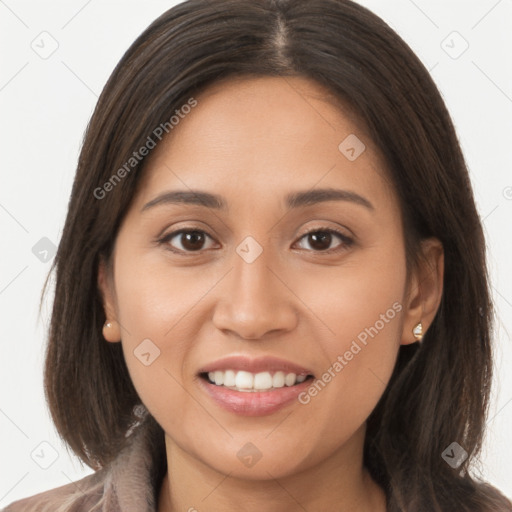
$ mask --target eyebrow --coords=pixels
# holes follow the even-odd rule
[[[374,212],[375,208],[369,200],[354,192],[346,190],[330,188],[324,188],[322,189],[313,189],[305,191],[292,192],[285,196],[285,204],[288,210],[329,201],[344,201],[353,203],[364,207]],[[222,196],[199,190],[194,190],[182,191],[178,190],[165,192],[159,195],[144,205],[141,211],[141,213],[158,205],[171,204],[182,204],[197,205],[218,210],[226,211],[228,207],[227,203]]]

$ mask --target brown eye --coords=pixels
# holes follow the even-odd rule
[[[207,238],[211,238],[208,234],[201,230],[197,230],[181,229],[183,230],[176,231],[165,236],[159,241],[162,243],[167,243],[172,246],[171,250],[178,252],[196,252],[204,249],[205,242]],[[181,246],[177,247],[170,242],[176,238]]]
[[[353,243],[352,239],[333,229],[317,229],[307,233],[301,237],[301,240],[305,238],[314,252],[334,252],[341,249],[349,247]],[[332,248],[331,246],[336,237],[343,242]]]
[[[330,247],[333,237],[331,233],[325,232],[315,232],[307,235],[307,236],[312,248],[316,250],[326,250]]]

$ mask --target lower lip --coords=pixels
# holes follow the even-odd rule
[[[219,406],[226,410],[240,415],[251,416],[261,416],[271,414],[283,408],[296,400],[299,394],[309,387],[313,380],[309,378],[303,382],[293,386],[278,388],[269,391],[251,392],[245,392],[233,390],[222,386],[218,386],[209,382],[203,378],[199,379],[201,386]]]

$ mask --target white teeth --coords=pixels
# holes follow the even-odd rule
[[[286,386],[291,386],[295,384],[296,379],[296,375],[293,373],[288,373],[285,378],[285,382]]]
[[[305,381],[308,375],[297,375],[294,373],[285,373],[282,371],[276,371],[273,375],[269,372],[260,372],[255,374],[245,371],[237,371],[233,370],[221,371],[216,371],[207,373],[210,382],[219,386],[223,386],[241,391],[257,391],[268,390],[274,388],[281,388],[285,386],[292,386]]]
[[[235,380],[235,387],[239,388],[240,389],[249,389],[253,388],[253,384],[254,380],[253,374],[248,372],[243,371],[239,371],[236,375]]]
[[[224,386],[230,387],[234,387],[236,383],[236,374],[233,370],[229,370],[225,372],[224,373],[224,383],[223,381]]]
[[[285,384],[285,377],[284,372],[280,371],[279,371],[274,374],[272,381],[273,381],[272,384],[274,388],[280,388],[284,386]]]
[[[261,372],[263,373],[259,373],[254,376],[254,389],[261,390],[268,389],[272,388],[273,384],[273,378],[270,374],[269,372]]]

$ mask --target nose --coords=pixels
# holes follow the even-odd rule
[[[213,322],[218,329],[248,340],[256,340],[268,337],[272,333],[292,331],[297,322],[297,314],[295,306],[297,299],[286,283],[286,276],[281,274],[267,259],[267,251],[266,250],[252,263],[246,262],[236,254],[234,258],[234,266],[220,292],[221,294],[214,311]]]

